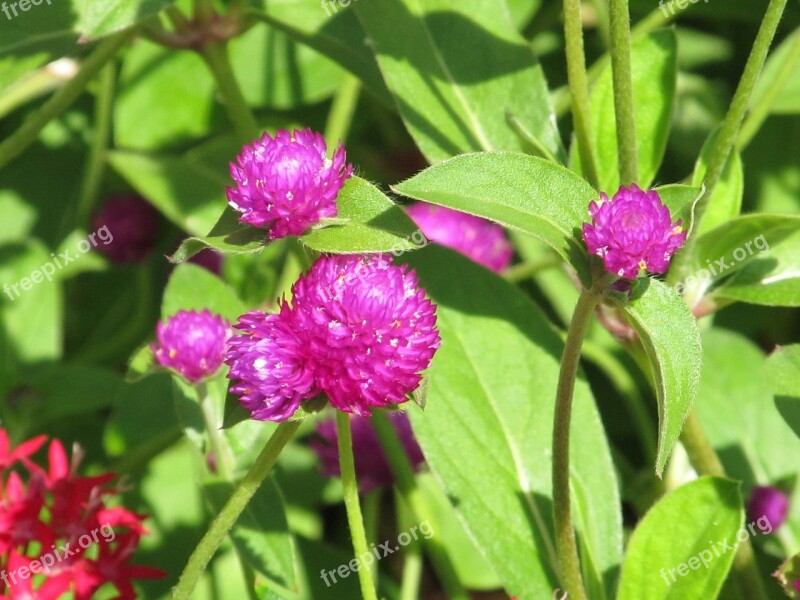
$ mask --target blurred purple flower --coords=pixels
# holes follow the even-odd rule
[[[407,208],[408,214],[428,239],[453,249],[495,272],[502,272],[510,265],[513,255],[513,249],[502,227],[479,217],[427,203],[417,202]]]
[[[267,230],[269,239],[276,239],[292,235],[300,235],[323,218],[331,218],[337,215],[336,197],[345,181],[352,173],[352,166],[346,163],[346,152],[340,144],[331,158],[327,158],[327,147],[323,136],[308,129],[294,131],[278,130],[273,138],[267,133],[251,144],[244,146],[235,163],[231,163],[230,172],[236,186],[227,188],[228,203],[241,214],[240,221]]]
[[[157,325],[157,343],[152,345],[157,362],[162,366],[178,372],[191,382],[195,383],[215,373],[222,364],[230,331],[229,325],[222,317],[212,314],[209,310],[197,311],[180,311]]]
[[[621,187],[611,200],[602,192],[599,201],[592,202],[589,207],[592,223],[583,223],[583,236],[589,252],[602,258],[607,271],[624,278],[635,279],[641,270],[645,269],[654,274],[661,274],[667,271],[672,255],[685,243],[687,233],[681,228],[681,221],[671,222],[670,210],[663,204],[656,190],[643,191],[634,184],[629,188]]]
[[[119,263],[140,263],[153,250],[158,232],[159,221],[158,212],[146,201],[134,195],[115,195],[109,197],[101,208],[92,218],[92,227],[96,232],[104,227],[110,232],[111,242],[96,245],[97,249],[113,261]]]
[[[394,477],[375,431],[368,418],[351,416],[352,439],[356,474],[361,494],[366,494],[377,488],[388,486],[394,484]],[[335,420],[328,419],[319,423],[315,434],[310,441],[310,446],[319,457],[323,475],[330,477],[340,476],[338,452],[338,438]],[[415,438],[408,418],[405,413],[392,412],[388,415],[395,428],[415,472],[419,470],[424,461],[424,456]]]
[[[204,268],[210,272],[218,276],[221,275],[223,256],[218,252],[209,248],[205,248],[190,258],[187,262],[192,263]]]
[[[750,521],[756,521],[764,516],[771,526],[772,530],[776,530],[785,522],[789,507],[789,500],[786,494],[774,487],[766,486],[755,486],[751,492],[747,505],[747,514]]]

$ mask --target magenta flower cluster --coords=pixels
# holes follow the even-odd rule
[[[667,271],[671,257],[684,243],[687,235],[681,226],[681,221],[672,222],[669,209],[663,204],[656,190],[644,191],[634,184],[630,187],[621,187],[611,200],[602,192],[599,201],[592,202],[589,207],[592,223],[583,223],[583,236],[590,253],[602,257],[606,271],[627,279],[635,279],[643,269],[655,274],[661,274]]]
[[[786,494],[777,488],[769,486],[758,486],[754,487],[748,500],[746,511],[749,519],[753,521],[764,518],[770,523],[772,530],[777,530],[785,521],[787,517],[789,509],[789,499]]]
[[[404,266],[397,266],[385,255],[339,255],[322,257],[292,287],[292,307],[283,302],[277,314],[248,313],[235,325],[239,332],[231,341],[226,363],[231,367],[229,377],[235,382],[231,389],[240,396],[242,404],[257,419],[281,421],[292,415],[303,400],[325,392],[334,408],[366,417],[373,408],[406,402],[408,394],[419,386],[422,371],[427,368],[440,343],[434,306],[419,287],[415,273]]]
[[[222,365],[227,345],[227,341],[231,334],[230,326],[222,317],[212,314],[209,310],[197,311],[189,311],[181,310],[157,326],[157,343],[152,346],[157,361],[161,366],[175,371],[191,382],[196,383],[214,374]]]
[[[293,235],[300,235],[323,218],[331,218],[337,215],[336,198],[345,180],[352,175],[352,166],[346,163],[346,152],[340,144],[330,159],[327,155],[327,147],[323,136],[308,129],[294,131],[278,130],[273,138],[267,133],[251,144],[244,146],[235,163],[231,163],[230,172],[236,186],[227,188],[228,203],[241,214],[240,221],[267,230],[269,239],[276,239]]]
[[[510,265],[513,254],[513,249],[502,227],[479,217],[426,203],[418,202],[407,207],[408,214],[428,239],[455,250],[493,271],[502,272]]]
[[[360,492],[366,494],[377,488],[391,486],[394,482],[394,476],[375,431],[369,419],[357,416],[351,416],[352,441],[356,474]],[[341,472],[337,445],[338,437],[335,420],[329,419],[319,423],[314,436],[310,439],[310,446],[320,459],[322,474],[329,477],[339,476]],[[400,412],[392,412],[389,416],[413,469],[417,472],[424,462],[424,456],[415,438],[407,414]]]

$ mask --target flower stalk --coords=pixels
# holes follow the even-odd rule
[[[631,43],[630,18],[627,0],[610,0],[611,58],[613,87],[621,185],[630,185],[638,181],[638,157],[631,64]]]

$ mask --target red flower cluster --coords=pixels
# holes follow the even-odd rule
[[[38,436],[11,449],[7,432],[0,428],[0,570],[0,600],[52,600],[69,593],[74,600],[89,600],[98,589],[107,584],[115,586],[120,600],[136,599],[131,579],[163,577],[164,573],[156,569],[128,564],[145,530],[142,524],[144,517],[120,507],[106,507],[105,497],[118,495],[119,491],[106,485],[116,476],[112,473],[91,477],[79,477],[76,473],[77,461],[70,462],[62,444],[57,440],[51,441],[48,450],[48,469],[44,470],[29,458],[46,443],[46,436]],[[23,466],[29,476],[26,484],[20,474],[18,466]]]

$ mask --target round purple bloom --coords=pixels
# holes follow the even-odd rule
[[[291,326],[288,305],[282,305],[280,313],[268,315],[255,310],[240,317],[236,327],[241,333],[231,338],[225,361],[231,367],[228,377],[234,381],[231,391],[239,395],[242,406],[249,411],[254,419],[262,420],[283,421],[291,417],[298,408],[301,402],[317,394],[313,370],[297,335]]]
[[[389,486],[394,483],[394,476],[372,425],[367,417],[351,416],[351,423],[353,450],[356,474],[360,492],[365,495],[376,488]],[[338,449],[338,438],[335,420],[328,419],[319,423],[315,435],[310,441],[310,446],[319,457],[323,475],[330,477],[340,476]],[[405,450],[414,471],[418,471],[424,461],[424,456],[413,434],[409,420],[405,413],[393,412],[389,416]]]
[[[634,184],[629,188],[621,187],[611,200],[602,192],[599,201],[592,202],[589,207],[592,223],[583,223],[583,236],[590,253],[595,254],[603,259],[607,271],[624,278],[635,279],[641,270],[645,269],[654,274],[666,273],[671,256],[685,243],[687,233],[682,229],[680,219],[672,224],[669,209],[663,204],[655,189],[645,192]]]
[[[777,488],[768,486],[757,486],[753,488],[747,504],[747,512],[749,520],[756,521],[762,517],[767,519],[773,531],[778,529],[785,522],[789,507],[789,501],[787,496]]]
[[[427,368],[440,343],[434,306],[419,287],[416,274],[405,266],[395,266],[386,255],[340,255],[320,258],[293,286],[293,306],[292,317],[294,328],[302,337],[304,350],[314,363],[317,384],[326,394],[334,408],[368,417],[371,408],[406,402],[408,394],[417,388],[421,379],[421,372]]]
[[[501,226],[476,216],[418,201],[407,208],[408,214],[428,239],[455,250],[493,271],[500,272],[506,269],[512,261],[513,249],[506,236],[505,232]]]
[[[146,201],[134,195],[116,195],[108,198],[101,209],[92,217],[93,231],[98,232],[96,248],[111,260],[118,263],[140,263],[152,250],[155,244],[159,223],[158,212]]]
[[[230,172],[236,186],[227,188],[228,203],[241,214],[240,222],[267,229],[269,238],[276,239],[292,235],[300,235],[323,218],[328,218],[337,216],[336,198],[344,182],[352,173],[352,166],[346,163],[346,153],[341,143],[331,158],[327,158],[327,148],[323,136],[308,129],[294,131],[280,130],[272,137],[267,133],[251,144],[244,146],[235,163],[231,163]]]
[[[215,373],[222,364],[230,331],[229,325],[222,317],[212,314],[208,309],[201,311],[189,311],[181,310],[171,317],[157,325],[157,343],[152,346],[156,359],[160,365],[178,372],[191,382],[197,382]]]

